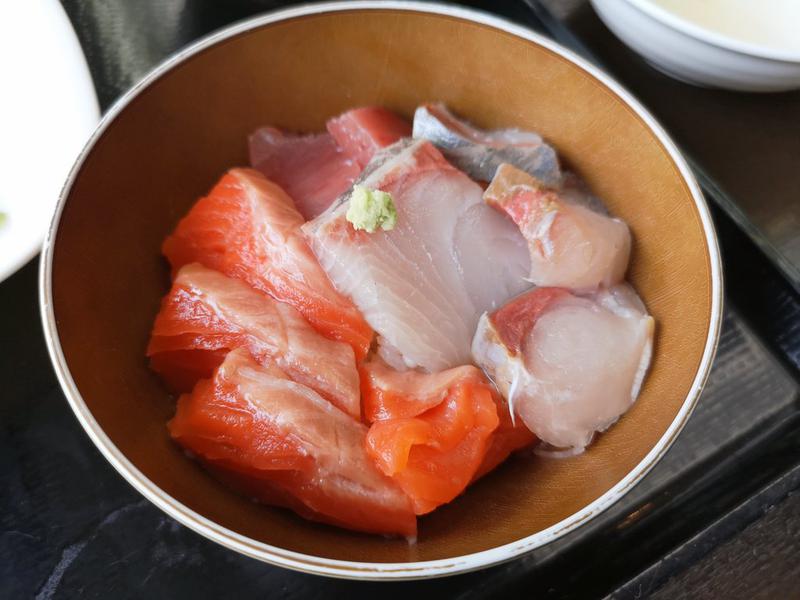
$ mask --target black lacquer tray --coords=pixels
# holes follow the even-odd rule
[[[439,580],[389,584],[342,581],[295,573],[239,556],[178,525],[133,491],[100,455],[73,417],[53,375],[41,333],[37,293],[37,259],[0,286],[0,490],[0,598],[353,598],[492,598],[506,596],[567,598],[718,597],[791,597],[800,578],[800,503],[793,493],[800,488],[800,301],[793,280],[759,224],[748,218],[746,200],[722,192],[701,152],[685,146],[713,210],[726,266],[726,309],[720,346],[710,379],[692,419],[665,459],[625,499],[587,526],[516,561],[476,573]],[[162,58],[198,37],[231,22],[286,3],[229,0],[62,0],[81,40],[104,109]],[[552,37],[601,65],[622,81],[671,128],[670,124],[637,88],[636,58],[622,51],[586,5],[564,23],[535,1],[465,3],[512,19]]]

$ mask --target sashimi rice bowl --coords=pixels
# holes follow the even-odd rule
[[[663,455],[687,419],[706,378],[719,329],[721,294],[718,252],[708,210],[683,160],[654,120],[614,82],[561,48],[515,25],[469,10],[425,5],[340,3],[282,11],[234,26],[185,50],[156,70],[111,110],[77,163],[63,194],[45,249],[42,273],[43,321],[57,373],[80,422],[107,458],[139,491],[176,519],[221,544],[258,559],[309,572],[357,578],[419,578],[470,570],[512,558],[562,536],[621,498]]]

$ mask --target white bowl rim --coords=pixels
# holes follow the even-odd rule
[[[652,18],[680,32],[715,46],[742,54],[770,60],[800,64],[800,52],[773,48],[753,42],[747,42],[736,38],[710,29],[698,24],[648,0],[625,0]]]
[[[104,456],[129,483],[150,501],[174,519],[211,540],[245,555],[276,565],[304,572],[343,578],[369,580],[406,580],[436,577],[476,570],[510,560],[563,536],[610,507],[643,478],[667,451],[687,421],[705,384],[718,343],[723,303],[720,253],[710,212],[692,172],[675,145],[657,122],[622,86],[589,62],[551,40],[522,26],[480,11],[450,5],[398,0],[358,0],[302,5],[271,12],[233,24],[196,41],[161,63],[118,100],[105,115],[75,163],[63,188],[43,246],[40,270],[40,307],[47,346],[58,380],[73,411],[86,432]],[[87,407],[70,373],[61,347],[53,308],[52,287],[53,258],[58,226],[65,203],[79,171],[94,146],[109,126],[131,101],[150,85],[179,64],[212,45],[254,29],[281,21],[323,13],[387,9],[442,15],[489,26],[539,45],[568,60],[594,77],[628,105],[656,136],[673,161],[690,191],[700,218],[708,246],[711,275],[711,314],[704,350],[690,390],[675,418],[656,445],[626,476],[598,499],[557,524],[524,538],[491,549],[452,558],[416,562],[376,563],[337,560],[295,552],[254,540],[230,530],[200,515],[161,490],[130,462],[104,432]]]

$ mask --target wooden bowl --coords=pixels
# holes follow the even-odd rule
[[[84,428],[107,458],[133,486],[175,519],[223,545],[258,559],[304,571],[364,579],[421,578],[471,570],[512,558],[559,537],[586,522],[624,495],[664,454],[688,418],[707,375],[718,336],[722,299],[719,253],[707,206],[684,160],[655,120],[615,82],[565,49],[521,27],[475,11],[425,4],[352,2],[291,9],[253,19],[206,38],[161,65],[110,110],[71,172],[44,248],[41,284],[43,320],[52,359],[67,397]],[[149,369],[144,354],[152,322],[168,284],[168,269],[158,247],[182,215],[230,167],[247,163],[246,135],[263,123],[301,131],[321,130],[327,118],[357,105],[381,104],[410,117],[418,104],[439,99],[483,128],[515,126],[538,130],[632,228],[635,241],[630,277],[658,322],[653,366],[636,405],[582,455],[566,459],[516,457],[446,506],[421,519],[417,545],[310,523],[287,511],[255,504],[229,491],[189,459],[169,440],[165,424],[174,412],[174,401]]]

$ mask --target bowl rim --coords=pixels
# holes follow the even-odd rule
[[[800,64],[800,52],[769,47],[755,42],[747,42],[734,37],[708,28],[679,15],[655,3],[651,0],[625,0],[630,4],[655,20],[686,35],[720,48],[753,57],[791,63]]]
[[[586,60],[549,39],[523,26],[477,10],[443,4],[398,0],[362,0],[329,2],[297,6],[267,13],[236,23],[208,35],[180,50],[157,66],[112,105],[101,121],[77,159],[62,189],[42,250],[39,285],[42,322],[48,351],[61,387],[76,417],[93,442],[112,465],[133,487],[164,512],[192,530],[232,550],[268,563],[303,572],[342,578],[369,580],[407,580],[437,577],[476,570],[510,560],[563,536],[610,507],[642,479],[667,451],[687,421],[706,381],[719,339],[723,303],[721,259],[715,231],[708,207],[690,168],[664,130],[639,102],[619,84]],[[90,152],[109,126],[131,101],[158,79],[194,55],[222,41],[252,30],[281,21],[318,14],[367,10],[391,10],[431,14],[452,17],[487,26],[542,46],[574,64],[603,84],[626,104],[656,136],[673,161],[690,192],[700,218],[709,254],[711,277],[711,315],[703,353],[687,397],[667,430],[646,456],[621,480],[599,498],[562,521],[529,536],[494,548],[451,558],[414,562],[374,563],[324,558],[289,550],[254,540],[220,525],[197,513],[160,489],[130,462],[104,432],[86,405],[71,375],[61,347],[53,306],[52,273],[55,243],[61,215],[75,180]]]

